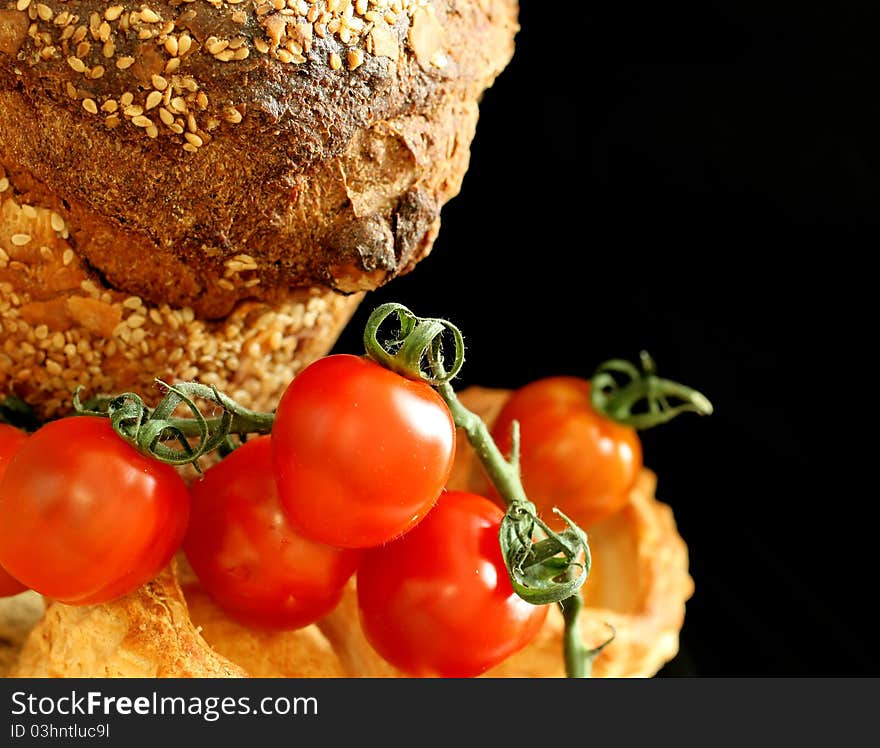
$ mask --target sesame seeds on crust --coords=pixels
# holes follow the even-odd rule
[[[149,303],[138,296],[103,287],[71,246],[69,226],[61,215],[45,207],[27,204],[0,167],[0,397],[12,392],[34,405],[43,417],[69,413],[73,389],[82,384],[89,394],[135,390],[149,400],[156,400],[155,376],[171,381],[194,380],[216,386],[245,405],[258,408],[274,408],[284,388],[301,367],[327,352],[360,299],[317,290],[293,291],[282,303],[242,302],[223,320],[209,321],[198,319],[191,308]],[[226,277],[250,271],[256,265],[253,257],[241,253],[226,261]],[[28,236],[28,242],[11,240],[17,236]]]
[[[27,16],[27,34],[16,58],[32,67],[63,65],[69,68],[64,94],[77,102],[81,114],[101,119],[105,128],[174,142],[190,154],[210,143],[217,128],[238,125],[247,114],[247,102],[207,93],[205,76],[212,77],[205,64],[242,65],[242,76],[259,65],[306,66],[324,67],[332,75],[352,74],[376,57],[396,64],[408,41],[422,67],[444,68],[448,60],[438,44],[440,29],[430,0],[175,0],[161,3],[107,2],[101,11],[97,4],[62,0],[0,0],[9,8]]]

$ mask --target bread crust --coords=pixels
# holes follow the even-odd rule
[[[406,0],[290,2],[278,12],[268,0],[246,2],[157,0],[111,6],[95,0],[0,0],[0,161],[11,174],[31,180],[53,198],[52,208],[78,230],[73,236],[78,253],[113,287],[153,302],[192,307],[200,317],[223,317],[243,298],[273,302],[290,287],[322,286],[346,292],[370,289],[409,269],[431,249],[442,205],[458,192],[467,165],[479,98],[512,56],[517,6],[516,0]],[[226,272],[241,254],[253,259],[247,278]],[[330,14],[321,37],[317,32],[323,14]]]

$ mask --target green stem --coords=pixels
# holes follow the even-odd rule
[[[449,408],[456,426],[464,430],[482,465],[496,489],[508,505],[516,502],[527,503],[528,499],[522,484],[518,464],[518,450],[514,449],[511,461],[506,460],[492,438],[487,426],[481,418],[461,404],[452,386],[447,382],[437,388]]]
[[[613,642],[616,636],[616,630],[609,624],[605,623],[611,631],[609,638],[597,647],[587,648],[583,644],[577,624],[578,617],[584,605],[581,595],[577,594],[559,603],[565,620],[564,643],[564,654],[567,676],[574,678],[591,678],[593,663],[598,655],[609,645]]]
[[[245,413],[235,413],[227,430],[228,434],[244,435],[255,434],[261,435],[270,433],[274,422],[274,413],[249,412]],[[200,425],[193,418],[169,418],[166,422],[187,437],[198,437],[202,434]],[[213,417],[204,419],[208,428],[212,433],[220,429],[222,417]]]
[[[580,612],[583,607],[583,600],[579,593],[568,598],[560,603],[565,623],[563,646],[564,646],[564,658],[567,677],[572,678],[587,678],[591,676],[593,657],[588,655],[589,651],[583,644],[577,624]]]

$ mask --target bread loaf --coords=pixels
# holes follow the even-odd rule
[[[20,395],[47,417],[69,409],[71,391],[80,383],[90,391],[138,390],[151,400],[153,377],[215,384],[247,406],[270,409],[297,370],[329,349],[365,291],[408,269],[429,251],[438,230],[440,207],[460,189],[477,118],[477,100],[513,54],[516,0],[318,0],[189,0],[109,3],[96,0],[0,0],[0,392]]]

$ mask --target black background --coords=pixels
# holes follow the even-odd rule
[[[876,18],[835,4],[824,11],[754,2],[555,4],[525,0],[515,60],[485,97],[470,168],[461,195],[444,208],[442,232],[432,255],[413,272],[368,298],[337,348],[355,352],[363,320],[376,302],[398,299],[423,315],[447,316],[464,329],[470,353],[459,385],[516,386],[545,375],[589,375],[603,359],[651,350],[663,375],[695,385],[711,397],[717,413],[708,420],[689,416],[643,435],[647,464],[659,473],[658,495],[674,507],[681,532],[689,545],[697,592],[688,607],[681,654],[662,673],[670,675],[877,675],[878,651],[871,614],[876,586],[873,461],[869,437],[857,434],[854,423],[871,423],[878,399],[868,355],[874,337],[860,327],[872,312],[871,274],[864,261],[874,250],[880,192],[880,96]]]

